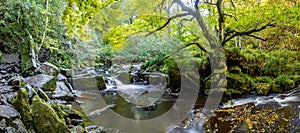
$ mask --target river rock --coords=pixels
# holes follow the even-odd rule
[[[15,118],[19,116],[20,116],[19,112],[15,109],[12,107],[4,105],[0,105],[0,118],[5,118],[10,119],[11,118]]]
[[[13,106],[14,104],[15,109],[19,111],[21,115],[21,119],[24,124],[25,122],[26,127],[28,127],[29,128],[32,122],[32,119],[31,110],[28,97],[28,93],[27,93],[26,89],[22,88],[20,88],[16,97],[12,102]]]
[[[124,84],[130,84],[131,80],[131,76],[130,73],[126,72],[122,72],[118,74],[117,79],[123,83]]]
[[[41,72],[48,75],[55,76],[56,77],[60,72],[59,68],[53,64],[52,64],[48,62],[43,62],[45,63],[42,63],[40,68]]]
[[[40,74],[30,77],[26,78],[25,81],[26,82],[35,87],[41,88],[42,90],[47,91],[54,91],[56,88],[56,80],[54,76],[52,76],[44,74]]]
[[[56,132],[70,133],[70,131],[65,124],[59,117],[56,113],[54,109],[43,100],[37,96],[34,96],[32,100],[32,104],[31,104],[33,119],[35,127],[37,132],[45,132],[45,131],[49,133],[58,133]]]
[[[78,89],[91,90],[98,90],[96,89],[102,90],[106,88],[105,81],[103,77],[104,76],[91,76],[87,77],[81,77],[73,78],[73,83],[72,81],[74,89]]]

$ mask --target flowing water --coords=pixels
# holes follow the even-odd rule
[[[198,96],[197,101],[181,101],[183,104],[188,103],[194,103],[189,109],[183,108],[184,106],[175,104],[178,102],[178,96],[171,95],[165,88],[165,84],[156,84],[146,83],[143,81],[138,83],[134,82],[130,84],[124,84],[115,77],[106,77],[106,83],[107,89],[101,91],[97,90],[76,90],[79,94],[77,100],[80,104],[80,107],[93,124],[107,128],[111,128],[131,133],[148,131],[156,133],[164,132],[173,133],[193,133],[206,132],[203,127],[205,120],[201,117],[195,115],[201,115],[201,111],[206,101],[205,97]],[[228,101],[222,104],[220,108],[227,108],[250,103],[254,103],[255,106],[259,106],[272,103],[277,108],[283,107],[291,105],[297,105],[300,109],[300,89],[296,87],[296,89],[279,94],[274,94],[267,96],[248,95],[244,97]],[[169,115],[169,117],[159,117],[170,113],[171,108],[185,117],[180,117],[176,115]],[[182,124],[183,122],[189,120],[191,121],[187,124]],[[191,95],[196,92],[190,91]],[[190,125],[186,127],[185,125]]]

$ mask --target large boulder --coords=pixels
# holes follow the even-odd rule
[[[41,88],[42,90],[47,91],[54,91],[56,88],[56,78],[53,76],[48,75],[44,74],[40,74],[30,77],[26,78],[25,81],[26,82],[31,85],[35,87]]]
[[[28,94],[26,90],[27,89],[21,88],[18,92],[17,96],[16,97],[12,102],[12,105],[13,103],[15,109],[19,111],[21,115],[21,119],[24,124],[25,122],[25,126],[28,128],[29,128],[32,122],[32,119],[30,106],[29,101]]]
[[[70,131],[65,124],[59,117],[56,113],[55,110],[42,99],[37,96],[34,96],[32,100],[31,109],[32,107],[32,114],[34,122],[35,127],[37,132],[52,133],[62,132],[65,133],[70,133]]]
[[[103,76],[100,76],[99,75],[95,76],[81,77],[73,78],[73,82],[72,82],[74,89],[78,89],[91,90],[97,90],[97,89],[101,90],[106,89],[105,81]]]

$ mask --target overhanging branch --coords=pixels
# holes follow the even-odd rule
[[[259,28],[252,29],[248,31],[240,32],[233,30],[229,32],[225,34],[227,36],[225,36],[223,41],[222,42],[222,46],[224,46],[228,41],[237,36],[248,36],[253,37],[259,39],[263,39],[258,37],[257,37],[253,35],[250,34],[257,32],[258,32],[267,28],[268,27],[273,27],[276,25],[269,23]],[[228,33],[233,33],[232,35],[228,37],[229,34]]]
[[[164,24],[165,25],[163,25],[157,29],[153,31],[152,31],[148,34],[144,36],[147,37],[152,34],[156,32],[161,30],[167,26],[171,21],[172,20],[176,18],[183,17],[183,16],[187,16],[190,14],[188,13],[181,13],[183,14],[178,14],[169,18],[168,19]]]

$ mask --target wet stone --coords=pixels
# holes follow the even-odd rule
[[[6,119],[14,118],[20,116],[19,112],[15,109],[9,106],[4,105],[0,105],[0,118],[8,118]]]

